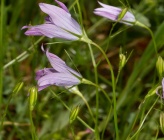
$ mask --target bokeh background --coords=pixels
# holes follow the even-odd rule
[[[17,95],[13,97],[9,104],[2,131],[0,133],[0,139],[5,140],[31,140],[31,135],[29,126],[30,124],[28,112],[28,89],[32,86],[36,86],[35,75],[36,71],[45,67],[51,67],[41,48],[41,43],[64,42],[56,44],[46,45],[44,47],[50,47],[50,51],[62,58],[69,66],[75,69],[75,65],[85,78],[94,82],[94,71],[89,50],[87,44],[80,42],[70,42],[59,39],[52,39],[36,37],[30,37],[24,35],[25,30],[21,30],[22,26],[31,24],[35,25],[43,23],[46,15],[39,9],[38,3],[42,2],[56,5],[53,0],[1,0],[1,53],[1,64],[3,71],[1,74],[2,97],[0,103],[0,116],[2,116],[7,105],[10,96],[15,86],[19,82],[24,82],[24,85]],[[129,134],[133,134],[139,126],[140,122],[154,101],[158,97],[154,94],[144,106],[142,113],[138,113],[139,107],[150,89],[155,85],[161,82],[157,74],[155,64],[156,60],[151,35],[147,30],[137,26],[129,27],[119,23],[115,25],[112,31],[113,23],[108,20],[93,14],[93,10],[100,6],[96,0],[79,0],[83,19],[83,25],[90,39],[100,45],[105,51],[114,69],[115,75],[117,75],[119,67],[119,61],[120,47],[122,51],[127,57],[130,55],[127,63],[121,73],[117,86],[118,113],[118,124],[122,140],[126,139]],[[37,103],[33,112],[33,119],[38,136],[40,140],[66,140],[72,138],[69,122],[69,112],[51,93],[48,88],[38,93]],[[118,7],[129,8],[134,14],[138,20],[150,27],[154,34],[160,55],[164,55],[163,47],[164,43],[164,0],[102,0],[101,2]],[[162,139],[163,135],[160,130],[159,119],[159,115],[162,109],[161,105],[162,101],[159,102],[149,115],[145,124],[137,139],[141,139],[150,140],[156,138]],[[81,98],[62,88],[54,86],[51,87],[70,108],[80,104],[80,108],[79,116],[91,126],[94,126],[93,122],[85,105]],[[109,85],[111,84],[111,75],[107,64],[103,56],[99,50],[93,46],[94,56],[97,62],[101,61],[98,66],[98,71],[99,85],[103,87],[111,98],[112,94],[112,89]],[[84,85],[79,85],[80,90],[88,101],[93,111],[95,111],[95,87]],[[77,139],[86,140],[91,140],[95,138],[92,133],[85,133],[87,128],[81,124],[77,119],[74,124],[74,129]],[[110,110],[111,105],[107,101],[102,93],[100,92],[99,122],[101,126]],[[112,116],[104,132],[104,140],[114,139],[115,131]],[[68,6],[73,17],[78,20],[79,16],[77,6],[71,7],[76,0],[60,0]],[[9,63],[25,51],[27,51],[27,55],[13,63]],[[134,119],[138,114],[139,116],[134,127],[132,127]],[[30,50],[27,49],[31,46],[35,46]]]

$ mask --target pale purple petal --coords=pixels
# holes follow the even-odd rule
[[[121,9],[117,7],[112,6],[105,4],[102,3],[98,1],[99,4],[106,9],[110,10],[111,11],[115,11],[116,13],[116,10],[119,14],[121,11]]]
[[[82,75],[71,68],[67,66],[68,67],[66,67],[69,72],[80,78],[82,78]]]
[[[78,23],[71,17],[70,13],[67,12],[61,8],[60,8],[56,6],[50,5],[51,4],[40,3],[39,5],[41,10],[50,16],[52,21],[54,22],[52,23],[59,27],[74,33],[74,34],[81,35],[82,35],[82,32],[80,27]]]
[[[132,23],[136,21],[136,20],[133,14],[127,11],[123,18],[122,17],[122,21],[125,21],[132,22]]]
[[[29,26],[25,26],[22,28],[30,28],[24,33],[27,35],[35,35],[42,36],[40,35],[46,36],[50,38],[62,38],[70,40],[76,40],[79,38],[75,36],[60,28],[52,24],[41,24],[43,25]]]
[[[46,55],[48,59],[51,64],[51,65],[56,71],[61,72],[67,73],[71,73],[77,76],[78,77],[82,77],[79,73],[74,70],[66,65],[64,61],[57,56],[51,53],[47,50],[46,53]]]
[[[35,79],[38,80],[42,77],[48,74],[49,74],[57,72],[55,69],[51,68],[45,68],[41,70],[39,70],[36,72],[36,76]]]
[[[53,73],[46,75],[42,77],[38,80],[38,86],[40,87],[48,85],[64,86],[71,86],[76,85],[80,83],[80,80],[74,76],[68,73]]]
[[[162,80],[162,96],[160,92],[159,94],[159,89],[161,92],[161,86],[157,87],[156,92],[157,95],[164,99],[164,77]]]
[[[69,11],[65,5],[61,2],[60,2],[57,0],[55,0],[56,4],[57,2],[59,6],[64,10],[69,13]]]
[[[111,20],[116,21],[120,12],[115,12],[117,11],[113,12],[107,11],[106,9],[102,8],[99,8],[95,9],[94,13],[97,15],[102,16]]]
[[[119,16],[122,11],[122,10],[123,9],[112,6],[107,5],[100,2],[99,3],[102,7],[103,8],[98,8],[94,10],[94,12],[95,14],[109,19],[115,21],[117,21]],[[119,21],[119,22],[129,25],[133,25],[132,22],[133,24],[136,20],[133,14],[128,11],[127,11],[123,18]]]
[[[164,77],[162,80],[162,85],[163,97],[164,99]]]
[[[51,65],[55,70],[59,72],[63,72],[68,73],[68,71],[65,67],[66,65],[64,61],[57,56],[51,53],[49,53],[48,49],[46,52],[46,55]]]
[[[52,85],[47,85],[49,84],[43,86],[39,86],[38,88],[38,91],[40,91]]]
[[[53,5],[42,3],[39,4],[41,10],[47,14],[48,14],[46,18],[45,19],[45,24],[33,26],[25,26],[21,28],[23,29],[28,28],[28,30],[24,33],[27,35],[42,36],[46,36],[50,38],[62,38],[68,40],[78,40],[81,35],[82,37],[82,31],[80,26],[71,16],[66,6],[61,2],[57,0],[55,0],[59,5],[61,7],[59,7]]]
[[[40,91],[49,86],[54,85],[59,86],[70,87],[78,84],[82,81],[79,80],[83,77],[80,74],[69,67],[68,67],[64,61],[57,56],[51,53],[50,53],[48,49],[45,51],[42,44],[41,50],[42,48],[43,52],[45,52],[48,59],[53,67],[54,68],[45,68],[36,72],[36,78],[38,86],[38,90]]]

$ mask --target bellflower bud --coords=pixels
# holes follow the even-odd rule
[[[71,110],[69,120],[69,121],[71,125],[76,119],[78,115],[80,108],[80,106],[79,105],[75,107]]]
[[[164,61],[161,56],[159,56],[157,61],[156,64],[157,71],[159,75],[159,77],[163,77],[164,73]]]
[[[14,88],[13,91],[13,95],[15,95],[20,91],[24,84],[23,82],[19,82]]]
[[[29,90],[29,107],[31,111],[33,110],[37,100],[38,89],[35,87],[31,87]]]

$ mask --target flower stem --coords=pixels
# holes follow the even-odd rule
[[[157,97],[157,98],[153,104],[148,111],[142,121],[138,129],[133,135],[132,137],[129,137],[126,139],[131,140],[143,129],[141,129],[148,115],[151,111],[157,102],[159,97]],[[147,97],[147,99],[148,99],[148,98]],[[145,100],[145,102],[146,102],[146,101]]]
[[[96,124],[96,121],[93,114],[91,109],[87,101],[83,95],[79,90],[74,90],[70,91],[72,92],[82,98],[82,99],[86,105],[92,118]]]
[[[99,110],[99,95],[97,87],[96,88],[96,121],[95,125],[96,135],[96,139],[99,140],[100,139],[98,125]],[[98,77],[97,68],[93,53],[90,43],[88,43],[89,48],[92,60],[93,67],[94,67],[95,81],[98,86]]]
[[[115,89],[116,91],[116,86],[114,74],[111,63],[110,62],[107,57],[107,56],[103,50],[100,46],[93,42],[91,42],[91,44],[98,48],[101,52],[105,58],[109,66],[110,72],[111,72],[112,84],[113,98],[114,113],[114,122],[116,134],[116,140],[119,140],[118,126],[117,121],[117,112],[116,107],[117,109],[116,104],[117,106],[116,101],[116,93]]]
[[[0,132],[2,132],[3,125],[5,117],[6,116],[9,104],[13,96],[13,94],[11,94],[8,101],[6,106],[5,109],[4,113],[3,114],[1,119]]]
[[[152,38],[154,46],[155,51],[158,57],[158,53],[156,44],[153,33],[150,28],[143,24],[138,21],[137,20],[135,24],[148,30]]]
[[[96,87],[101,90],[104,94],[105,96],[112,105],[112,102],[108,95],[107,94],[104,90],[103,88],[102,88],[98,85],[88,80],[83,78],[81,82],[81,83],[91,85]]]
[[[35,128],[32,117],[32,109],[31,111],[29,107],[29,112],[30,124],[30,128],[31,132],[32,140],[38,140],[38,138],[36,134]]]
[[[60,101],[67,110],[71,111],[71,109],[60,99],[56,93],[51,90],[50,90],[53,95]],[[77,117],[77,118],[82,124],[88,128],[93,132],[95,132],[93,128],[92,128],[78,116]]]
[[[72,139],[75,140],[75,137],[74,128],[72,124],[70,124],[70,127],[72,135]]]
[[[116,108],[117,110],[116,97],[116,86],[114,74],[111,63],[110,62],[107,57],[107,56],[102,48],[91,40],[85,35],[80,39],[80,40],[93,45],[99,49],[103,55],[107,62],[108,63],[111,74],[112,82],[113,99],[114,113],[114,122],[116,134],[116,140],[119,140],[118,126],[117,121],[117,112]]]

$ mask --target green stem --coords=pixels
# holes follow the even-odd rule
[[[156,44],[155,39],[153,33],[150,28],[149,28],[145,25],[141,23],[138,21],[137,20],[135,24],[148,30],[152,38],[154,46],[155,51],[158,57],[158,53]]]
[[[70,124],[70,127],[72,135],[73,140],[75,140],[75,136],[74,129],[72,124]]]
[[[107,94],[104,90],[103,88],[102,88],[98,85],[88,80],[83,78],[81,82],[81,83],[91,85],[96,87],[101,90],[104,94],[105,96],[112,105],[112,102],[108,95]]]
[[[83,30],[83,23],[81,10],[79,2],[79,0],[76,0],[76,2],[78,9],[80,21],[80,24]]]
[[[86,105],[92,118],[96,124],[96,119],[95,121],[94,116],[89,105],[87,101],[79,90],[76,90],[72,92],[74,93],[82,98],[82,99]]]
[[[30,54],[29,53],[35,46],[36,45],[45,37],[40,37],[38,40],[25,51],[14,59],[5,65],[4,64],[3,69],[5,69],[17,62],[20,62],[26,59]]]
[[[109,66],[109,67],[111,74],[112,80],[112,84],[113,98],[114,113],[114,120],[116,135],[116,140],[119,140],[118,123],[117,125],[117,114],[116,107],[117,109],[116,102],[116,90],[115,92],[116,88],[115,86],[116,86],[114,74],[111,63],[109,61],[105,53],[102,48],[95,43],[93,42],[90,43],[92,44],[99,49],[105,58]]]
[[[31,132],[32,140],[35,140],[33,130],[34,132],[33,125],[34,125],[33,122],[32,116],[32,112],[33,111],[29,110],[30,123],[30,128]]]
[[[151,111],[155,105],[158,100],[159,97],[157,97],[157,98],[151,107],[146,114],[141,123],[138,129],[133,135],[132,137],[126,139],[131,140],[143,129],[141,129],[148,115]]]
[[[60,99],[56,93],[51,90],[50,90],[53,95],[60,101],[67,110],[71,111],[71,109]],[[82,124],[88,128],[93,132],[95,132],[93,128],[92,128],[86,123],[78,116],[77,117],[77,118]]]
[[[32,109],[31,111],[29,107],[29,114],[30,122],[30,126],[31,132],[32,140],[38,140],[36,133],[35,128],[32,117]]]
[[[110,108],[110,111],[109,111],[105,121],[104,124],[103,129],[102,127],[101,139],[103,140],[104,138],[104,133],[106,129],[106,128],[108,125],[108,123],[110,119],[112,111],[112,108]]]
[[[97,87],[96,89],[96,121],[95,125],[96,135],[96,139],[99,140],[100,139],[99,134],[98,124],[99,110],[99,95]],[[94,66],[95,80],[95,81],[98,86],[98,77],[97,68],[93,53],[90,43],[88,43],[89,48],[92,60],[93,68]]]
[[[4,120],[7,113],[8,107],[11,100],[13,96],[13,94],[11,94],[8,101],[6,106],[5,109],[5,110],[1,119],[0,132],[2,131],[3,127]]]

